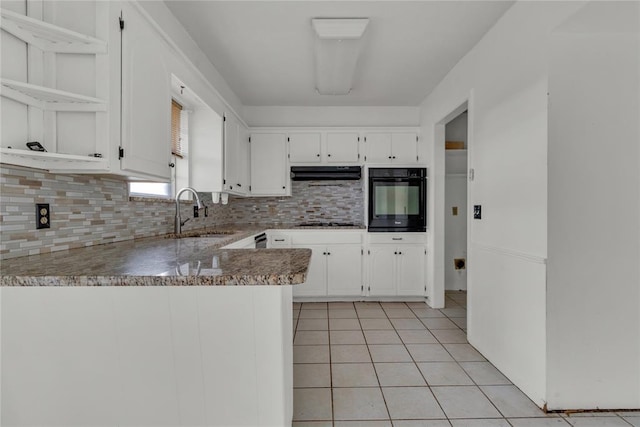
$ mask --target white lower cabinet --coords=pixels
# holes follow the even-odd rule
[[[301,244],[291,246],[296,248],[308,248],[312,250],[312,255],[307,275],[307,281],[303,284],[294,286],[293,291],[294,297],[359,296],[362,290],[362,249],[361,245],[348,244],[344,245],[310,245]]]
[[[426,296],[426,271],[427,237],[425,233],[368,233],[367,260],[367,271],[368,275],[366,289],[366,295],[383,297],[398,296]]]
[[[361,245],[336,245],[327,248],[327,290],[329,296],[359,296],[362,292],[362,266],[363,250]]]
[[[424,296],[426,292],[426,267],[426,246],[422,244],[404,244],[400,245],[372,244],[368,248],[369,262],[369,283],[367,287],[368,295],[373,296]]]

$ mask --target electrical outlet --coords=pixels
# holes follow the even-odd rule
[[[458,214],[458,208],[457,206],[453,206],[452,209],[452,214],[453,216],[457,216]]]
[[[194,218],[198,218],[199,216],[199,210],[197,205],[194,205],[193,212],[194,212],[193,214]]]
[[[47,202],[42,204],[36,204],[36,228],[39,229],[50,228],[50,206]]]
[[[474,205],[473,218],[476,219],[481,219],[482,215],[482,209],[481,205]]]
[[[466,267],[466,262],[464,258],[457,258],[455,259],[454,260],[454,266],[455,270],[459,270],[467,268]]]

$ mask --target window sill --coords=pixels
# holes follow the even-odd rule
[[[158,196],[150,196],[136,195],[133,195],[129,196],[129,201],[138,202],[146,202],[161,203],[174,204],[175,200],[171,198],[168,197],[166,198]]]

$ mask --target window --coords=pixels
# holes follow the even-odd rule
[[[183,108],[181,104],[174,100],[172,100],[171,115],[171,146],[172,154],[176,156],[182,158],[183,156],[182,137],[181,117]]]

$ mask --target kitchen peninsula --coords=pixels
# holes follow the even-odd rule
[[[292,286],[305,281],[311,251],[307,249],[232,250],[220,246],[251,234],[243,231],[223,238],[198,237],[182,239],[155,237],[2,261],[0,291],[2,315],[2,370],[3,420],[12,425],[289,425],[292,418]]]

